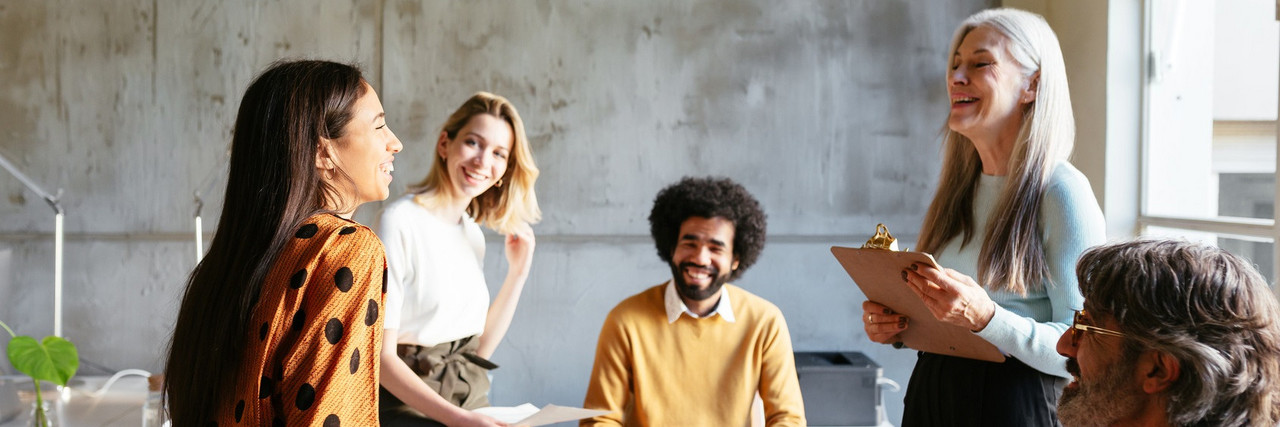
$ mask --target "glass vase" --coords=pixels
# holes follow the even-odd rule
[[[59,425],[56,420],[55,413],[51,407],[54,402],[46,401],[41,402],[33,402],[31,408],[29,420],[27,426],[30,427],[56,427]]]

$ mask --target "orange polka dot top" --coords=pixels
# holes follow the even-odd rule
[[[378,361],[382,343],[382,316],[380,310],[384,300],[386,262],[382,243],[368,227],[328,214],[320,214],[307,219],[286,245],[268,273],[252,316],[250,336],[233,397],[219,407],[217,426],[366,426],[378,424]]]

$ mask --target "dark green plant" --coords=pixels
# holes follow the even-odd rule
[[[35,425],[43,427],[50,425],[46,415],[40,387],[40,381],[47,381],[64,387],[79,368],[78,350],[70,341],[54,336],[47,336],[40,342],[31,337],[16,335],[8,325],[0,320],[0,324],[11,336],[7,349],[8,359],[15,369],[31,377],[33,381],[36,399],[35,416]]]

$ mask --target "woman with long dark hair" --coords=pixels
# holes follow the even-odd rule
[[[972,15],[958,27],[950,45],[947,81],[950,109],[944,134],[944,158],[940,182],[920,232],[919,249],[934,255],[944,270],[922,265],[902,272],[936,319],[973,331],[1008,356],[1006,362],[998,363],[920,352],[905,396],[904,426],[1057,426],[1055,407],[1068,373],[1055,344],[1083,302],[1074,269],[1078,256],[1087,248],[1105,241],[1103,217],[1085,176],[1066,161],[1074,140],[1074,124],[1064,63],[1056,35],[1041,16],[1015,9],[991,9]],[[872,341],[896,343],[900,333],[910,327],[908,318],[869,300],[863,304],[864,330]]]
[[[425,180],[409,188],[410,193],[386,206],[377,232],[386,244],[389,265],[384,348],[382,352],[382,421],[384,426],[416,425],[489,426],[501,424],[468,410],[486,406],[489,383],[486,371],[497,367],[488,361],[508,329],[530,269],[535,243],[530,225],[541,218],[533,186],[538,174],[520,116],[513,105],[502,97],[481,91],[470,98],[447,119],[436,142],[432,167]],[[484,243],[480,224],[504,235],[508,271],[501,289],[492,302],[483,273]]]
[[[385,258],[382,245],[371,230],[349,219],[359,204],[387,198],[394,156],[403,146],[387,127],[381,101],[356,67],[332,62],[303,60],[275,63],[256,78],[245,92],[233,130],[229,176],[223,209],[209,252],[189,277],[164,368],[167,403],[174,425],[376,425],[382,319],[380,311],[385,291]]]

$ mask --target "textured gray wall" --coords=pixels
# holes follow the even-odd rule
[[[858,325],[861,295],[826,250],[830,245],[857,245],[880,221],[911,240],[930,196],[938,170],[937,133],[945,113],[945,44],[958,21],[993,1],[914,2],[906,0],[798,1],[739,0],[624,2],[556,1],[419,2],[407,0],[234,2],[133,0],[106,1],[0,1],[0,151],[49,190],[63,188],[67,219],[65,335],[79,345],[84,359],[112,370],[134,367],[158,371],[185,276],[194,263],[192,236],[193,191],[209,175],[216,178],[241,94],[254,74],[279,57],[318,57],[362,63],[384,103],[391,125],[406,145],[398,159],[393,194],[425,175],[438,126],[455,106],[478,89],[504,94],[520,108],[543,175],[538,187],[546,219],[535,228],[539,239],[534,269],[506,341],[496,353],[495,403],[579,404],[585,390],[597,334],[605,313],[618,301],[670,276],[652,249],[645,220],[655,191],[685,175],[722,175],[736,179],[758,196],[770,216],[770,240],[761,259],[738,284],[776,303],[788,318],[796,350],[858,350],[885,365],[885,375],[904,384],[915,355],[869,343]],[[16,180],[0,172],[0,318],[25,333],[42,336],[52,331],[52,214],[45,204]],[[496,291],[505,267],[497,237],[491,235],[486,270]],[[218,188],[205,206],[205,231],[213,231],[220,206]],[[887,393],[886,401],[895,424],[901,413],[901,393]],[[371,203],[356,218],[369,224],[379,209]]]

